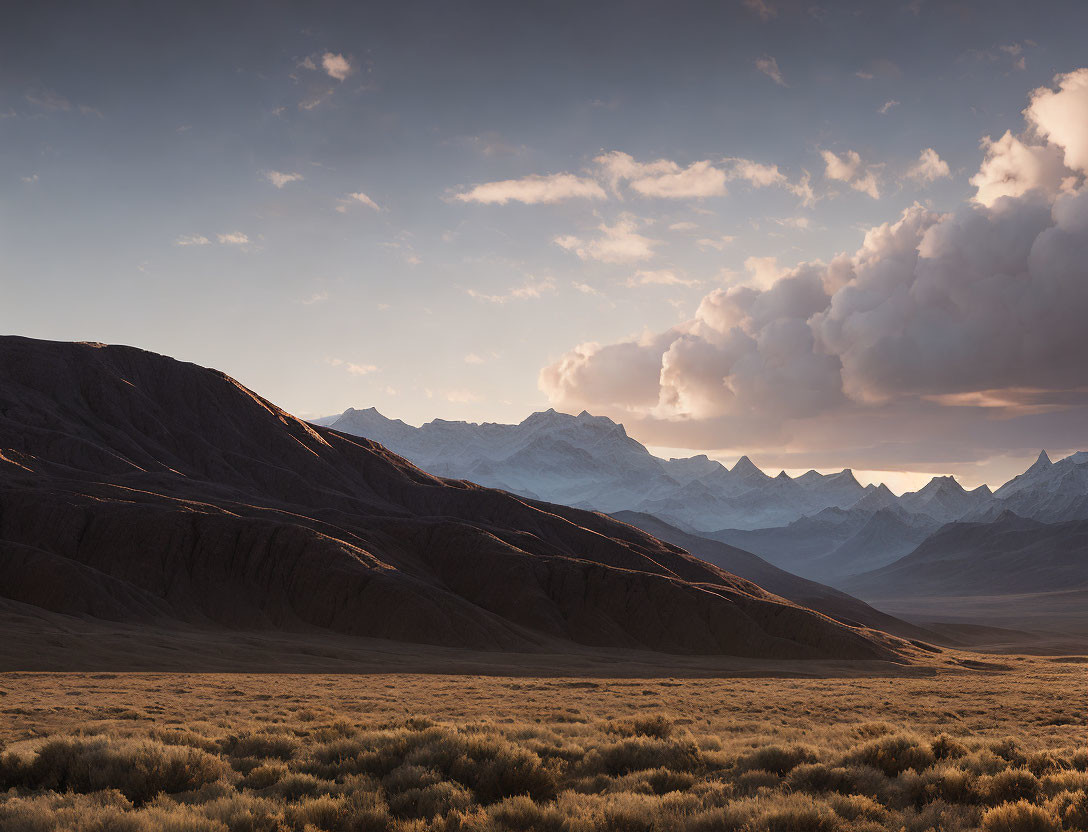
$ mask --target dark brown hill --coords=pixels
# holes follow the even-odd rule
[[[305,424],[219,372],[128,347],[1,337],[0,342],[0,596],[57,613],[125,622],[336,633],[475,649],[526,651],[567,643],[679,653],[796,658],[894,659],[904,643],[880,632],[846,626],[790,602],[631,527],[594,513],[519,499],[504,492],[430,476],[373,442]]]

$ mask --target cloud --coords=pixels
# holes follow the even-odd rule
[[[578,291],[584,294],[603,297],[603,293],[590,285],[582,282],[572,281],[571,286]]]
[[[668,228],[671,231],[681,232],[697,230],[700,227],[696,223],[688,221],[680,221],[669,225]]]
[[[69,111],[72,107],[71,102],[64,96],[52,90],[41,88],[29,91],[25,95],[25,99],[30,103],[43,109],[54,111]]]
[[[350,193],[345,197],[338,200],[338,204],[336,210],[341,213],[346,213],[352,205],[362,205],[370,208],[376,211],[382,210],[378,204],[366,194],[362,192]]]
[[[377,366],[370,364],[360,364],[348,362],[338,358],[329,358],[325,361],[332,366],[337,367],[341,367],[350,374],[360,376],[368,375],[380,371]]]
[[[464,358],[464,363],[469,364],[475,365],[479,365],[485,363],[485,359],[474,353],[468,353]]]
[[[755,61],[755,65],[758,70],[769,77],[777,84],[783,86],[788,86],[785,81],[775,58],[771,56],[765,55]]]
[[[322,67],[328,75],[338,81],[342,82],[348,78],[354,71],[350,61],[341,54],[337,53],[327,52],[322,55],[321,62]]]
[[[196,234],[184,235],[180,236],[174,241],[174,245],[183,247],[188,246],[205,246],[210,244],[211,240],[207,236]]]
[[[620,183],[625,182],[641,196],[676,199],[685,198],[700,198],[725,195],[727,174],[707,160],[695,162],[684,168],[673,160],[660,159],[647,163],[639,163],[629,154],[619,151],[612,151],[594,158],[600,174],[607,179],[613,191],[618,193]]]
[[[777,16],[778,12],[775,6],[765,0],[743,0],[744,6],[758,16],[761,20],[765,22]]]
[[[312,305],[324,302],[329,299],[329,293],[326,291],[321,291],[315,293],[308,298],[300,302],[304,305]]]
[[[668,269],[660,270],[642,270],[638,271],[626,281],[625,285],[630,288],[649,285],[660,285],[692,287],[699,285],[698,281],[681,277],[674,270]]]
[[[735,240],[734,236],[725,235],[715,238],[700,238],[696,241],[696,245],[704,249],[711,248],[719,251],[723,250]]]
[[[581,259],[617,264],[635,262],[651,258],[654,254],[653,248],[661,242],[638,234],[638,229],[642,223],[637,217],[625,213],[611,226],[605,223],[598,226],[600,236],[589,240],[570,235],[556,237],[554,242],[561,247],[576,254]]]
[[[453,390],[447,392],[445,396],[447,400],[452,403],[457,403],[464,404],[477,402],[481,400],[480,396],[470,391],[464,390]]]
[[[238,231],[217,234],[217,240],[222,245],[229,245],[244,246],[249,245],[250,241],[247,235]]]
[[[36,173],[26,176],[21,177],[21,182],[28,184],[36,184],[39,180],[39,175]]]
[[[759,163],[751,160],[740,158],[732,158],[727,161],[733,163],[729,173],[730,178],[738,178],[744,180],[754,187],[783,186],[787,184],[786,177],[781,173],[776,165]]]
[[[567,173],[557,173],[549,175],[532,175],[522,178],[479,184],[453,197],[460,201],[504,205],[511,201],[527,204],[549,204],[575,198],[604,199],[608,196],[596,181]]]
[[[893,107],[897,106],[901,103],[896,100],[888,100],[882,105],[878,108],[877,112],[880,114],[887,114]]]
[[[1047,192],[1057,191],[1068,174],[1063,162],[1062,149],[1055,145],[1029,145],[1008,131],[996,141],[986,136],[980,144],[985,152],[985,158],[978,172],[969,181],[978,189],[973,199],[982,205],[991,206],[1003,197],[1019,197],[1035,189]]]
[[[1083,116],[1088,110],[1088,68],[1055,77],[1059,89],[1041,88],[1034,91],[1025,114],[1026,120],[1039,136],[1062,149],[1064,162],[1067,167],[1084,173],[1088,171],[1088,120]]]
[[[918,160],[907,172],[907,177],[919,183],[930,183],[941,178],[947,178],[951,176],[949,165],[939,157],[938,153],[932,148],[927,148],[922,151]]]
[[[1088,261],[1088,192],[1078,151],[1082,125],[1088,123],[1088,102],[1075,95],[1060,99],[1055,112],[1026,110],[1025,120],[1046,144],[1011,135],[983,143],[980,192],[997,187],[999,157],[1013,185],[1001,196],[976,197],[944,215],[914,204],[893,221],[870,228],[857,251],[784,269],[774,258],[749,257],[744,266],[752,284],[715,289],[702,299],[693,317],[667,330],[609,344],[581,343],[542,369],[538,384],[556,407],[586,409],[624,419],[643,441],[676,447],[766,449],[828,460],[850,454],[857,467],[892,469],[936,459],[974,460],[1047,443],[1068,447],[1082,443],[1088,418],[1088,289],[1083,264]],[[829,161],[830,178],[852,182],[864,176],[865,166],[855,153]],[[1077,86],[1060,77],[1056,89],[1036,91],[1031,100],[1048,101]],[[1049,164],[1070,160],[1063,175],[1037,175],[1041,156]]]
[[[849,184],[851,188],[868,195],[874,199],[879,199],[880,195],[877,177],[877,166],[865,165],[856,151],[850,150],[840,156],[829,150],[822,150],[821,154],[825,162],[825,175],[827,179],[839,181]]]
[[[470,297],[496,304],[504,304],[511,301],[541,298],[544,294],[554,292],[556,287],[553,279],[549,277],[541,279],[530,276],[521,285],[512,288],[503,294],[486,294],[473,289],[465,290]]]
[[[305,178],[299,173],[285,173],[272,170],[268,170],[263,173],[264,178],[277,188],[281,189],[291,182],[301,181]]]

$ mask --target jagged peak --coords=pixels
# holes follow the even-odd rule
[[[969,494],[975,495],[992,496],[992,491],[986,483],[985,483],[970,491]]]
[[[791,480],[790,476],[784,471],[786,470],[781,470],[779,474],[774,478],[780,480]]]
[[[1041,450],[1035,461],[1029,470],[1049,467],[1054,464],[1045,449]]]
[[[757,474],[765,476],[767,475],[754,464],[748,456],[744,454],[730,470],[731,473],[738,474]]]

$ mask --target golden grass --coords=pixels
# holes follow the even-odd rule
[[[379,830],[553,830],[561,832],[678,830],[768,832],[868,830],[1021,832],[1088,829],[1088,754],[1084,747],[1084,666],[1043,659],[1009,658],[1007,672],[946,670],[930,677],[813,679],[598,679],[372,675],[0,674],[0,830],[257,832]]]

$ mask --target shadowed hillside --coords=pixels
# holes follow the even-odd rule
[[[52,612],[126,622],[335,633],[475,649],[531,651],[566,643],[680,653],[799,658],[894,659],[904,643],[882,633],[845,626],[791,603],[624,524],[593,513],[519,499],[507,493],[429,476],[376,443],[301,422],[219,372],[127,347],[47,342],[0,337],[0,596]]]

